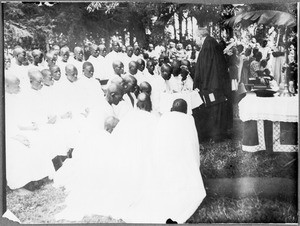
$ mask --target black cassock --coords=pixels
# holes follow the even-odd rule
[[[197,60],[195,67],[194,84],[194,88],[198,88],[200,90],[200,94],[205,103],[200,106],[200,107],[193,110],[193,114],[199,138],[199,141],[203,141],[211,139],[216,140],[222,139],[227,137],[229,131],[232,127],[232,116],[233,118],[232,109],[231,86],[231,81],[229,76],[227,63],[221,47],[215,39],[209,36],[207,36],[204,41]]]

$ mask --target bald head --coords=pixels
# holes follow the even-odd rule
[[[124,73],[124,65],[121,61],[117,60],[114,60],[112,64],[114,72],[118,75],[120,75]]]
[[[150,112],[152,109],[152,105],[150,97],[147,93],[143,93],[143,92],[139,94],[137,98],[137,106],[139,109],[144,110]]]
[[[118,120],[117,118],[113,116],[108,116],[110,117],[107,117],[104,123],[104,128],[107,132],[111,133],[118,123],[119,122],[119,118]]]
[[[36,66],[40,63],[42,63],[43,59],[43,53],[38,49],[34,49],[31,54],[33,58],[33,62],[35,66],[36,64]]]
[[[151,95],[152,89],[151,85],[147,82],[145,81],[141,83],[140,83],[139,87],[141,92],[146,93],[149,95]]]
[[[172,73],[174,76],[178,76],[180,72],[180,70],[181,62],[179,60],[175,59],[174,59],[171,64],[172,69]]]
[[[59,66],[55,65],[54,65],[50,67],[51,74],[54,80],[57,81],[60,79],[61,75],[61,71]]]
[[[17,55],[22,53],[26,51],[22,48],[23,47],[17,46],[13,51],[13,57],[17,57]]]
[[[61,48],[60,53],[62,55],[64,55],[66,53],[70,53],[70,51],[69,47],[65,46]]]
[[[124,78],[124,92],[127,93],[132,92],[134,91],[136,86],[137,86],[137,81],[135,77],[131,75],[126,75]]]
[[[18,65],[22,65],[23,63],[26,59],[26,53],[24,49],[20,47],[16,47],[13,52],[13,55],[15,59],[15,61]]]
[[[162,64],[161,69],[161,76],[162,76],[164,80],[169,80],[171,77],[172,71],[172,67],[168,64]]]
[[[138,65],[138,70],[143,71],[145,68],[145,61],[143,59],[139,58],[137,61]]]
[[[47,53],[45,59],[46,57],[46,61],[48,64],[49,69],[50,67],[56,64],[56,59],[57,59],[54,53],[55,52],[49,52]]]
[[[104,44],[100,44],[99,47],[99,54],[104,57],[105,57],[106,53],[106,48]]]
[[[81,61],[79,62],[83,61],[83,49],[81,47],[77,46],[74,48],[74,58],[79,61]]]
[[[129,72],[131,75],[135,75],[137,73],[138,69],[138,63],[135,61],[130,61],[128,67],[129,65]]]
[[[71,64],[67,64],[65,68],[65,72],[67,77],[69,81],[73,82],[77,80],[78,71],[76,67],[75,66]]]
[[[183,113],[185,113],[186,115],[187,111],[187,102],[183,99],[176,99],[173,103],[171,110],[171,111],[175,111]]]
[[[28,70],[28,75],[30,80],[31,88],[37,90],[41,89],[43,87],[42,80],[43,82],[43,77],[42,73],[39,70],[35,69],[32,69]]]
[[[98,46],[94,44],[90,45],[92,46],[89,46],[89,50],[92,56],[96,58],[99,56],[100,51],[99,50],[99,46]]]
[[[48,86],[52,86],[54,83],[54,82],[51,71],[48,69],[44,69],[40,72],[42,73],[43,80],[42,80],[44,85]]]
[[[133,51],[136,56],[138,56],[140,53],[140,48],[137,43],[136,45],[135,43]]]
[[[123,86],[119,84],[115,83],[112,82],[107,89],[106,95],[106,99],[110,105],[114,104],[117,105],[122,99],[124,91],[123,90]]]
[[[37,69],[29,69],[28,71],[28,75],[30,79],[42,79],[42,75],[40,71]]]
[[[119,49],[120,45],[118,41],[113,41],[112,43],[112,47],[113,51],[118,52],[119,52]]]

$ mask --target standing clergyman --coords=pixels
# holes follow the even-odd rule
[[[200,36],[199,44],[202,46],[195,67],[194,88],[199,89],[200,94],[205,103],[198,108],[194,110],[193,114],[194,116],[199,138],[200,141],[212,139],[215,140],[226,139],[227,131],[232,123],[232,108],[230,103],[231,97],[230,99],[231,86],[226,61],[221,48],[217,41],[209,35],[207,28],[200,28],[199,32]]]

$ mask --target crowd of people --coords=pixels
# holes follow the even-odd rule
[[[5,109],[6,131],[6,176],[7,184],[10,189],[18,189],[47,177],[53,179],[56,186],[64,186],[69,193],[67,200],[67,208],[57,217],[74,220],[89,214],[108,215],[135,223],[165,223],[169,218],[182,224],[192,215],[206,195],[200,171],[199,142],[211,139],[217,140],[228,137],[232,128],[233,105],[236,101],[236,92],[241,83],[247,84],[254,80],[278,90],[282,80],[283,68],[292,68],[287,66],[285,48],[280,42],[273,51],[269,46],[269,42],[265,39],[260,45],[253,39],[247,45],[237,40],[232,40],[228,43],[218,42],[210,36],[207,28],[200,28],[198,44],[194,46],[171,42],[167,46],[149,44],[148,48],[141,48],[138,44],[123,46],[116,40],[112,41],[110,52],[104,45],[88,44],[88,51],[77,45],[72,52],[67,46],[54,45],[46,54],[37,48],[27,53],[20,45],[14,48],[11,56],[5,56]],[[297,83],[295,74],[288,78],[294,88]],[[295,63],[290,56],[289,65]]]

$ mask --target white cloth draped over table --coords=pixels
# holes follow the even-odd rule
[[[91,145],[84,146],[80,153],[90,156],[82,159],[76,170],[76,179],[69,183],[68,189],[70,192],[65,203],[68,207],[56,216],[57,219],[80,220],[86,215],[95,214],[109,216],[118,219],[122,219],[128,223],[165,223],[169,217],[182,224],[191,216],[198,207],[205,196],[205,192],[200,171],[200,162],[198,138],[194,122],[192,117],[183,113],[171,112],[162,117],[157,124],[157,118],[151,113],[140,110],[133,110],[122,119],[114,130],[107,143],[104,137],[98,139],[95,137],[91,138]],[[91,162],[84,159],[89,158]],[[74,159],[79,156],[74,155]],[[91,137],[93,133],[89,133]]]
[[[239,114],[240,118],[243,122],[250,120],[265,120],[287,122],[298,122],[298,112],[299,106],[298,95],[291,97],[281,97],[277,96],[271,97],[265,98],[267,97],[258,97],[253,93],[248,93],[246,97],[241,100],[239,104]]]
[[[253,93],[248,93],[245,98],[242,99],[239,104],[239,114],[240,118],[243,122],[253,124],[254,122],[257,123],[257,131],[246,132],[250,127],[244,127],[245,134],[244,135],[244,141],[242,147],[243,151],[253,152],[262,150],[266,150],[266,146],[264,126],[264,121],[267,120],[272,122],[272,152],[294,152],[298,150],[297,144],[293,143],[281,143],[281,135],[286,136],[293,136],[286,132],[281,133],[281,122],[290,123],[288,124],[298,123],[298,114],[299,104],[298,95],[290,97],[282,97],[278,96],[278,94],[274,97],[258,97]],[[249,141],[251,136],[250,134],[257,134],[258,140],[258,144],[253,144]],[[290,130],[291,133],[294,130]]]

